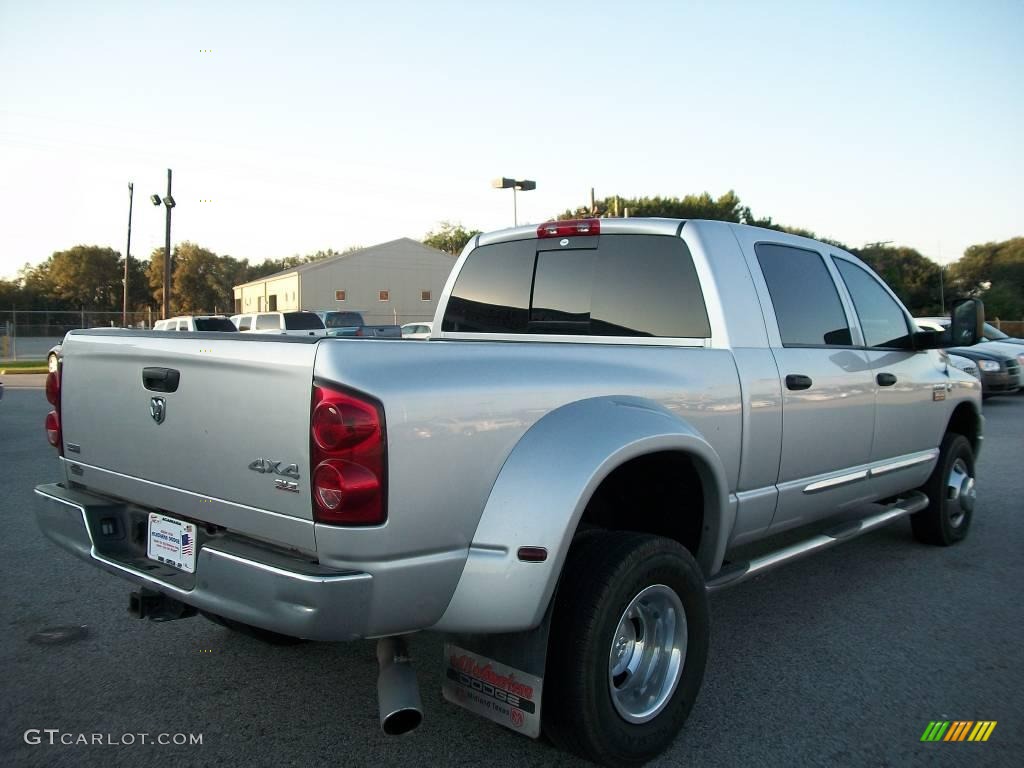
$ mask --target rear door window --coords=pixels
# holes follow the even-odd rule
[[[836,286],[821,255],[814,251],[780,244],[757,243],[754,249],[768,288],[778,324],[783,346],[850,346],[853,340]]]
[[[252,325],[252,316],[246,315],[241,317],[240,316],[238,329],[241,331],[247,331],[251,329]]]
[[[605,235],[597,237],[570,238],[565,248],[556,240],[526,240],[482,246],[473,251],[462,268],[447,306],[442,325],[444,331],[513,334],[556,334],[602,336],[708,338],[710,331],[704,300],[692,258],[685,243],[678,237],[649,235]]]

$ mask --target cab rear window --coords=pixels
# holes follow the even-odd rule
[[[286,330],[310,330],[323,329],[324,325],[319,316],[311,312],[287,312],[283,314],[285,327]]]
[[[708,338],[710,331],[703,295],[690,252],[681,238],[655,235],[603,235],[598,237],[572,238],[565,247],[557,240],[525,240],[481,246],[471,253],[458,276],[441,327],[449,332],[647,337]]]
[[[197,318],[193,320],[197,331],[221,331],[234,332],[238,330],[230,319],[226,318],[212,317],[214,318]]]

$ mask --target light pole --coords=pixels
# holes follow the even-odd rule
[[[514,216],[514,226],[518,226],[517,215],[517,191],[530,191],[536,189],[536,182],[531,180],[517,180],[505,177],[492,180],[492,188],[501,189],[513,188]]]
[[[123,298],[122,327],[127,327],[127,313],[129,269],[132,215],[133,191],[133,183],[129,182],[129,213],[126,250],[125,259],[125,265],[123,285]]]
[[[171,314],[170,310],[171,292],[171,212],[176,203],[171,195],[172,179],[172,170],[167,169],[167,195],[162,200],[158,194],[151,195],[150,199],[154,206],[165,205],[166,211],[165,251],[162,319],[168,319]]]

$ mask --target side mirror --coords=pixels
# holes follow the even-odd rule
[[[972,298],[959,300],[953,302],[951,313],[951,323],[949,331],[951,339],[951,346],[970,346],[979,342],[984,337],[984,308],[981,300]]]
[[[981,300],[972,298],[953,301],[950,327],[944,331],[919,331],[913,335],[913,347],[918,350],[933,349],[943,349],[955,347],[971,346],[983,339],[984,327],[984,308]]]

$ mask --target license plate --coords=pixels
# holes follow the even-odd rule
[[[196,525],[155,513],[149,513],[147,556],[152,559],[189,573],[193,573],[195,569],[196,537]]]

